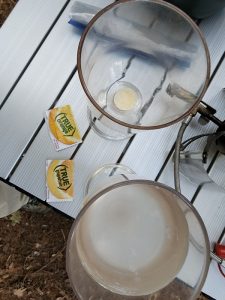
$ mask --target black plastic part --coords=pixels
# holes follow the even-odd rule
[[[221,10],[225,5],[225,0],[168,0],[167,2],[171,3],[183,10],[185,12],[193,18],[198,19],[202,19],[210,16]]]

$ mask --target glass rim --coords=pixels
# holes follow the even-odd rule
[[[198,221],[202,231],[204,237],[206,249],[205,264],[205,268],[203,273],[202,273],[198,283],[198,288],[196,288],[195,295],[196,296],[199,294],[205,282],[208,272],[210,261],[210,245],[208,236],[206,228],[202,219],[196,208],[193,205],[187,198],[180,193],[174,189],[162,183],[156,182],[151,180],[143,179],[133,179],[126,181],[122,181],[111,185],[103,189],[97,193],[93,195],[90,199],[82,208],[75,219],[70,230],[67,241],[66,250],[66,268],[71,285],[75,293],[78,295],[76,290],[70,277],[71,272],[71,268],[69,262],[69,247],[72,240],[72,237],[75,232],[75,229],[78,225],[80,220],[90,206],[102,196],[107,193],[117,188],[129,185],[136,184],[145,184],[158,187],[170,192],[176,196],[188,206],[194,214]]]
[[[209,50],[204,36],[203,34],[195,22],[184,12],[173,4],[166,2],[162,0],[119,0],[102,9],[95,15],[87,25],[82,35],[78,46],[77,57],[77,68],[80,81],[84,91],[88,98],[97,110],[110,120],[122,126],[133,129],[142,130],[149,130],[158,129],[170,126],[182,120],[196,110],[204,95],[207,89],[210,79],[210,71],[211,67]],[[183,114],[177,118],[171,121],[158,125],[150,125],[152,126],[144,125],[130,124],[120,120],[114,117],[108,113],[95,101],[90,92],[85,82],[82,70],[81,63],[81,59],[84,42],[87,35],[91,29],[94,23],[105,13],[118,5],[125,3],[132,2],[146,2],[158,4],[168,8],[180,15],[187,21],[198,35],[202,43],[205,52],[206,60],[207,67],[206,76],[203,88],[199,96],[192,106]]]

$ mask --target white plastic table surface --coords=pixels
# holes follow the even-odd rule
[[[152,180],[156,179],[173,187],[172,164],[171,149],[174,144],[180,123],[167,128],[137,134],[130,144],[129,141],[115,142],[105,140],[96,135],[89,126],[86,114],[86,97],[81,87],[76,69],[76,54],[80,36],[73,27],[68,24],[69,12],[73,1],[61,0],[20,0],[0,30],[0,171],[0,179],[41,200],[46,202],[45,171],[45,160],[50,159],[68,159],[73,158],[75,165],[75,184],[76,194],[72,202],[52,204],[57,209],[70,216],[75,218],[82,206],[84,185],[88,175],[103,164],[120,162],[130,167],[140,176]],[[225,62],[224,58],[225,46],[225,9],[217,14],[201,22],[200,26],[205,36],[210,51],[212,71],[212,79],[203,100],[218,110],[216,114],[221,120],[225,120],[225,93],[223,89],[225,85]],[[192,184],[186,179],[182,178],[182,192],[195,206],[201,215],[206,226],[212,247],[224,235],[225,223],[225,195],[220,195],[205,186],[199,191],[197,186]],[[71,104],[83,137],[83,144],[59,152],[55,151],[49,137],[44,119],[44,112],[51,107],[60,106],[64,104]],[[210,270],[203,291],[217,300],[225,300],[225,281],[211,262]],[[225,156],[219,155],[215,161],[210,171],[211,175],[225,188]],[[200,126],[195,117],[185,134],[185,138],[204,132],[212,131],[215,127],[210,123],[204,127]],[[114,1],[108,0],[95,0],[94,5],[103,7]],[[203,150],[204,143],[199,141],[193,145],[193,149]],[[88,3],[94,3],[90,0],[82,0]],[[225,244],[225,236],[221,241]]]

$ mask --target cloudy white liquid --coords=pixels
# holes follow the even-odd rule
[[[125,295],[148,295],[164,287],[175,278],[182,266],[185,260],[188,248],[188,228],[186,220],[183,213],[177,204],[175,197],[171,192],[151,185],[143,184],[134,184],[120,187],[119,187],[105,194],[92,204],[82,217],[77,228],[77,247],[79,256],[84,267],[91,277],[97,282],[113,292]]]

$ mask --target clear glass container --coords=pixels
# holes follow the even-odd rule
[[[207,274],[209,263],[209,242],[205,227],[198,213],[188,200],[171,188],[159,183],[141,179],[135,179],[134,172],[125,166],[109,165],[103,167],[90,176],[85,194],[87,197],[83,208],[77,217],[70,231],[67,247],[67,270],[72,287],[78,298],[83,300],[116,299],[160,300],[179,299],[185,300],[196,299],[200,292]]]
[[[116,2],[100,11],[89,23],[81,38],[78,50],[78,71],[82,86],[89,99],[88,117],[93,128],[98,134],[110,139],[122,139],[128,137],[140,129],[147,130],[168,126],[182,119],[193,111],[198,105],[206,89],[210,73],[210,65],[208,49],[204,39],[197,25],[184,12],[172,5],[163,1],[151,0],[124,0]]]

